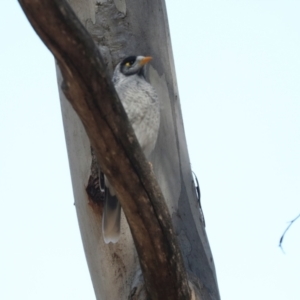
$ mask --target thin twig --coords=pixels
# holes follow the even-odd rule
[[[284,253],[284,251],[282,246],[283,240],[284,238],[286,233],[294,222],[299,218],[300,218],[300,213],[298,216],[289,222],[289,224],[283,233],[281,237],[279,242],[279,246]]]

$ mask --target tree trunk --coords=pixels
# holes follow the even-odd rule
[[[193,299],[220,299],[212,256],[206,235],[204,223],[197,198],[189,161],[177,88],[166,10],[164,0],[147,1],[121,0],[108,1],[100,0],[95,4],[93,0],[69,0],[70,5],[93,38],[105,60],[110,76],[116,64],[124,57],[130,55],[149,55],[154,58],[149,69],[148,76],[158,95],[161,102],[161,124],[157,144],[151,160],[155,174],[165,197],[180,246],[186,268],[189,274],[190,286],[194,292]],[[101,198],[98,188],[98,171],[95,157],[91,151],[90,142],[82,123],[62,91],[60,90],[61,105],[76,207],[81,234],[87,260],[97,300],[98,299],[147,299],[143,287],[138,255],[125,216],[122,215],[122,228],[121,237],[118,243],[106,245],[103,240],[101,226],[102,209]],[[62,77],[58,68],[58,85],[63,85]],[[161,270],[156,270],[158,278]]]

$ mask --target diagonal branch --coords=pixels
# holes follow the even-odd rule
[[[190,293],[182,258],[174,233],[169,213],[162,194],[149,165],[144,156],[125,113],[105,69],[102,59],[94,42],[71,9],[65,0],[19,0],[24,12],[37,33],[55,57],[60,67],[64,80],[62,88],[66,96],[81,120],[96,154],[99,163],[102,169],[115,189],[129,224],[139,257],[144,277],[149,299],[164,299],[168,300],[185,299],[190,299]]]

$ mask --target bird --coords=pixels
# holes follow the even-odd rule
[[[138,141],[144,153],[147,161],[155,147],[158,135],[160,124],[160,103],[156,92],[154,88],[150,83],[146,81],[145,74],[145,67],[153,58],[149,56],[128,56],[117,64],[114,71],[112,79],[115,89],[126,112],[129,120],[132,126]],[[115,243],[119,240],[120,234],[121,211],[121,207],[114,190],[110,184],[105,176],[105,196],[102,223],[102,231],[105,244],[111,243]]]

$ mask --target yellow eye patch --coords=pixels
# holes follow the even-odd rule
[[[128,62],[124,65],[128,67],[131,66],[130,62]]]

